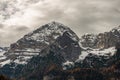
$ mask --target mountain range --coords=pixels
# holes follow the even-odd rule
[[[24,36],[16,42],[11,44],[9,48],[0,48],[0,74],[5,75],[11,78],[14,78],[18,80],[118,80],[120,79],[117,75],[119,74],[120,70],[119,71],[120,61],[120,57],[119,53],[120,53],[119,49],[120,41],[120,27],[117,27],[108,32],[101,33],[97,34],[86,34],[84,35],[80,38],[68,27],[58,22],[53,21],[53,22],[46,24],[42,26],[30,33]]]

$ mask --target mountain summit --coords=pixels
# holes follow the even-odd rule
[[[26,35],[22,38],[20,39],[15,43],[11,44],[9,49],[3,54],[2,55],[6,58],[0,61],[1,69],[0,73],[6,74],[10,76],[14,77],[18,75],[19,74],[15,72],[21,70],[23,67],[24,66],[28,64],[28,63],[33,57],[38,56],[44,57],[48,55],[51,51],[55,54],[58,59],[60,58],[63,60],[60,60],[61,66],[63,65],[61,64],[67,61],[73,61],[77,60],[80,54],[80,49],[81,49],[79,45],[79,39],[77,35],[68,27],[60,23],[56,22],[53,22],[46,24],[42,26],[30,33]],[[7,70],[9,71],[6,71]]]

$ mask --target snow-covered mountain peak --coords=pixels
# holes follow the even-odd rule
[[[75,54],[75,51],[78,53],[80,53],[76,51],[78,50],[79,50],[79,45],[77,45],[77,43],[79,40],[78,36],[68,27],[58,22],[53,22],[46,24],[42,26],[30,33],[26,35],[22,38],[20,39],[15,43],[11,44],[10,48],[6,54],[5,54],[8,58],[6,59],[12,61],[18,64],[25,64],[34,56],[40,55],[42,56],[46,54],[40,54],[42,50],[46,49],[47,48],[51,45],[55,43],[58,43],[57,46],[62,46],[62,48],[65,49],[66,54],[67,53]],[[71,49],[72,51],[68,50]],[[74,49],[75,47],[75,50]],[[77,47],[77,50],[76,49]]]
[[[27,40],[28,41],[36,41],[42,43],[46,43],[47,45],[51,43],[52,43],[52,41],[60,36],[62,36],[64,32],[68,32],[70,35],[70,37],[71,35],[73,39],[75,36],[72,30],[66,26],[58,22],[53,21],[53,22],[46,24],[34,31],[33,32],[26,35],[25,35],[23,39]]]

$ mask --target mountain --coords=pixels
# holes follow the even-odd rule
[[[70,29],[66,26],[64,26],[64,25],[57,22],[51,22],[51,23],[44,25],[36,30],[26,35],[15,43],[11,44],[10,48],[6,54],[5,52],[5,55],[15,62],[19,64],[26,63],[26,60],[30,59],[33,56],[37,55],[41,55],[41,56],[45,54],[39,54],[42,50],[46,48],[50,45],[54,43],[58,37],[60,37],[59,41],[58,39],[59,46],[61,46],[67,54],[73,54],[75,52],[77,54],[74,50],[76,50],[72,48],[74,48],[78,45],[71,42],[76,42],[76,44],[79,40],[79,39],[75,33]],[[64,36],[62,37],[59,36]],[[79,48],[79,45],[78,46]]]
[[[115,47],[119,42],[120,44],[120,26],[119,26],[115,28],[114,28],[108,32],[101,33],[97,34],[87,34],[83,35],[80,39],[80,42],[79,43],[82,49],[81,54],[79,57],[79,58],[76,62],[77,66],[91,68],[96,68],[105,67],[109,65],[107,63],[110,58],[111,60],[112,55],[113,57],[116,52],[116,48]]]
[[[42,26],[30,33],[24,36],[16,42],[10,45],[8,49],[4,51],[3,47],[2,49],[1,47],[2,55],[0,62],[1,65],[0,70],[0,74],[6,75],[10,77],[11,78],[15,78],[18,80],[110,80],[113,78],[117,78],[114,76],[110,76],[111,74],[115,75],[115,74],[119,75],[119,68],[115,68],[119,66],[120,54],[119,56],[120,50],[120,44],[119,40],[120,34],[119,36],[120,31],[120,27],[117,27],[108,32],[97,34],[98,35],[92,34],[87,34],[83,35],[80,39],[78,37],[71,29],[64,25],[60,23],[56,22],[52,22]],[[118,79],[119,80],[119,77],[117,77]],[[110,72],[113,71],[115,72]]]
[[[35,67],[34,63],[33,65],[31,59],[37,56],[41,57],[45,57],[50,54],[50,51],[54,52],[56,57],[59,59],[59,58],[63,58],[60,62],[61,64],[58,64],[62,66],[62,62],[63,63],[68,61],[72,61],[72,62],[78,59],[79,54],[80,56],[81,50],[81,49],[79,45],[79,38],[77,36],[71,29],[64,25],[57,22],[52,22],[42,26],[36,30],[26,35],[22,38],[20,39],[15,43],[11,44],[9,50],[4,53],[6,59],[1,62],[0,64],[2,64],[0,73],[5,74],[11,77],[15,77],[19,75],[20,73],[20,71],[24,70],[23,66],[24,67],[30,64],[34,66]],[[42,64],[40,63],[40,65],[44,65]],[[31,66],[30,68],[32,68]],[[59,56],[60,55],[62,56]],[[41,61],[41,58],[40,59]]]

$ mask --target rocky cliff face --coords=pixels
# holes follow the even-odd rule
[[[91,34],[87,34],[82,36],[81,41],[81,42],[83,46],[84,47],[97,48],[102,49],[112,47],[116,45],[116,43],[120,42],[120,26],[118,27],[117,27],[113,29],[109,32],[101,33],[97,35]]]

